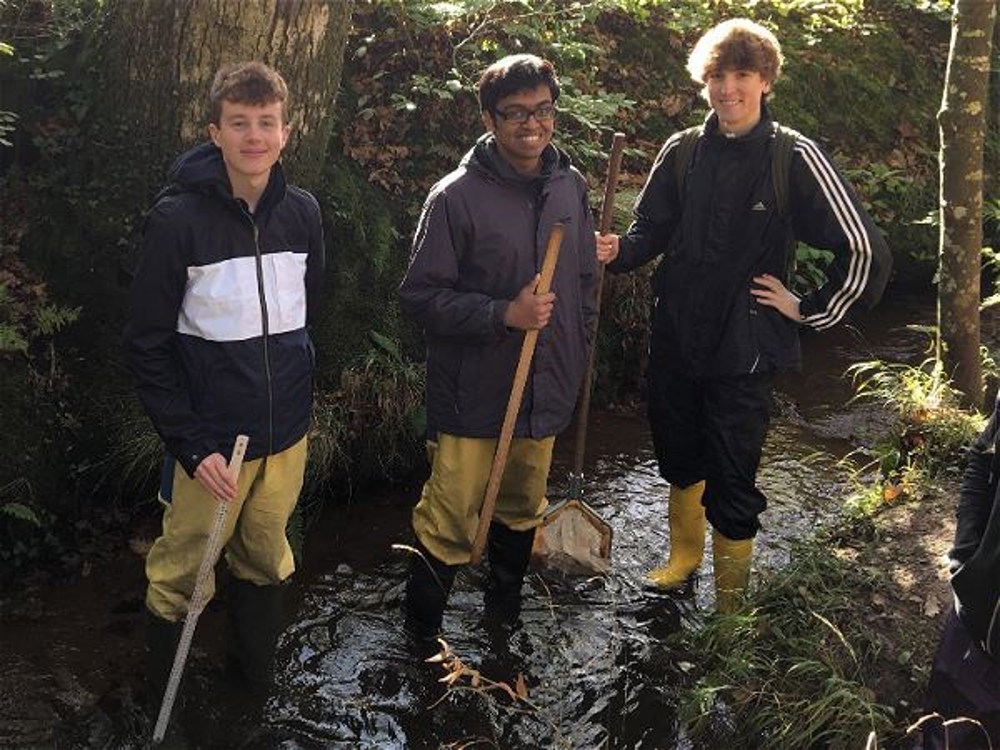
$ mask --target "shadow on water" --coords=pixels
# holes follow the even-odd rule
[[[418,489],[329,508],[310,533],[280,645],[277,689],[261,714],[253,715],[216,680],[210,652],[221,650],[218,624],[209,610],[200,653],[195,652],[182,716],[196,747],[325,748],[627,748],[637,750],[693,748],[676,723],[676,688],[697,656],[680,653],[669,636],[713,607],[711,554],[689,592],[677,598],[644,591],[644,572],[666,559],[666,484],[659,478],[643,415],[598,412],[589,428],[585,489],[587,498],[615,530],[611,573],[584,580],[535,570],[525,587],[521,627],[501,633],[482,619],[482,570],[468,568],[459,575],[444,622],[444,638],[462,662],[488,679],[516,689],[520,675],[527,690],[527,701],[514,701],[502,690],[474,689],[466,678],[450,688],[437,681],[445,674],[438,665],[426,664],[403,630],[402,605],[407,559],[390,545],[410,541],[409,514]],[[804,340],[807,372],[779,380],[776,409],[758,479],[770,502],[758,544],[757,569],[777,568],[786,563],[791,542],[833,518],[850,489],[848,473],[835,462],[871,436],[871,412],[848,402],[852,390],[842,374],[849,363],[874,357],[911,362],[920,360],[926,337],[903,326],[930,318],[930,305],[917,302],[870,316],[867,333],[850,327]],[[571,463],[572,435],[559,441],[549,493],[562,496]],[[96,736],[92,722],[90,727],[61,728],[52,747],[90,747],[82,736]],[[17,729],[4,733],[17,747]]]

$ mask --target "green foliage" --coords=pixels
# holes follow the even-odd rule
[[[411,331],[406,331],[395,302],[396,290],[406,267],[408,255],[405,245],[404,227],[409,230],[416,218],[375,188],[355,166],[340,158],[328,163],[318,198],[324,207],[325,234],[329,271],[321,320],[314,326],[313,335],[318,352],[319,386],[322,391],[339,389],[341,372],[370,346],[369,332],[375,330],[385,331],[388,335],[407,341],[409,349],[418,350]]]
[[[803,243],[798,243],[795,253],[795,262],[791,280],[791,286],[792,290],[800,293],[817,288],[826,280],[825,271],[835,256],[832,251],[818,249]]]
[[[61,547],[52,531],[53,519],[37,502],[33,488],[27,479],[21,477],[0,485],[0,589],[5,586],[24,570],[56,554]]]
[[[37,514],[31,507],[20,503],[12,502],[4,505],[0,506],[0,514],[9,518],[25,521],[36,527],[41,527],[41,522]]]
[[[13,145],[9,136],[13,133],[16,128],[18,117],[16,113],[8,111],[0,110],[0,146],[9,147]]]
[[[43,306],[35,311],[35,328],[39,336],[51,336],[77,320],[82,308],[68,308],[50,304]]]
[[[32,506],[32,492],[30,483],[25,478],[18,478],[0,487],[0,517],[5,517],[6,521],[14,520],[23,521],[37,528],[43,526],[39,514]]]
[[[983,415],[959,407],[959,396],[945,375],[940,360],[928,359],[918,366],[874,360],[853,365],[847,370],[855,385],[857,400],[873,402],[888,408],[892,417],[884,435],[870,450],[870,455],[879,468],[879,484],[861,491],[854,499],[855,508],[861,513],[872,514],[882,503],[918,495],[927,481],[944,473],[959,471],[962,451],[981,430],[984,424]]]
[[[625,230],[628,209],[660,145],[672,132],[702,119],[705,105],[683,67],[690,45],[709,25],[725,17],[748,14],[776,30],[787,54],[786,72],[771,102],[777,117],[830,147],[875,213],[897,254],[933,259],[934,233],[912,221],[936,205],[935,106],[939,98],[948,26],[941,2],[915,0],[761,0],[747,4],[733,0],[589,0],[585,2],[467,0],[433,3],[411,0],[357,3],[326,173],[317,195],[323,208],[329,260],[327,307],[313,329],[319,368],[314,484],[327,486],[402,475],[421,458],[417,360],[424,345],[415,324],[402,318],[394,299],[420,206],[430,185],[453,168],[482,130],[473,84],[485,66],[507,52],[534,51],[555,61],[563,83],[557,139],[596,188],[603,180],[609,131],[622,130],[628,137],[615,229]],[[61,517],[84,512],[95,487],[133,504],[153,479],[160,446],[127,390],[118,348],[128,270],[135,245],[135,225],[149,198],[129,174],[156,172],[169,155],[154,153],[123,166],[102,158],[114,144],[137,133],[113,128],[90,130],[101,114],[91,82],[100,79],[102,38],[96,32],[102,0],[54,0],[33,5],[39,14],[20,13],[20,3],[0,1],[0,142],[0,157],[0,402],[5,405],[0,453],[15,457],[0,474],[0,485],[15,480],[14,466],[35,489],[34,506]],[[599,342],[598,399],[627,400],[641,392],[650,306],[648,269],[609,280]],[[799,249],[799,283],[814,283],[826,258],[805,246]],[[987,142],[987,181],[1000,159],[998,138]]]
[[[374,31],[360,38],[353,54],[349,52],[345,83],[357,93],[356,104],[359,117],[349,118],[345,139],[350,157],[369,170],[370,180],[392,192],[403,193],[408,186],[426,189],[434,179],[451,170],[482,128],[474,86],[482,69],[501,55],[524,50],[535,51],[556,61],[564,91],[560,98],[559,141],[583,168],[596,167],[606,154],[597,146],[602,135],[618,129],[618,121],[634,104],[626,93],[611,92],[601,83],[601,70],[609,65],[608,46],[600,39],[588,38],[588,30],[602,8],[614,8],[614,3],[565,3],[549,1],[537,3],[516,2],[502,3],[462,2],[430,5],[410,2],[383,4],[357,10],[354,25]],[[422,150],[413,149],[413,142],[426,144]],[[412,50],[422,50],[418,58]]]
[[[105,415],[103,423],[108,449],[101,455],[83,457],[76,467],[76,475],[96,492],[100,492],[111,501],[127,498],[133,503],[135,498],[155,499],[159,471],[164,457],[163,445],[134,394],[130,391],[124,394],[106,393],[99,398],[99,408]]]
[[[712,747],[766,747],[772,750],[803,750],[822,747],[831,750],[852,750],[862,747],[870,732],[882,733],[892,726],[892,709],[877,703],[874,688],[879,678],[877,659],[880,645],[877,634],[857,614],[853,593],[876,585],[866,571],[838,562],[819,541],[797,547],[788,566],[753,590],[747,609],[736,615],[710,617],[701,628],[682,631],[678,637],[684,652],[696,654],[695,681],[681,693],[680,719],[692,738]]]
[[[425,372],[423,366],[405,358],[399,342],[373,331],[371,335],[372,347],[342,374],[338,400],[348,416],[352,476],[357,480],[400,479],[411,474],[422,452],[426,418],[423,405]]]
[[[46,284],[19,259],[17,249],[24,228],[22,218],[11,209],[17,202],[12,200],[0,213],[0,378],[0,411],[4,428],[0,433],[0,453],[8,457],[0,467],[0,543],[4,548],[0,555],[13,569],[39,558],[50,545],[43,544],[51,523],[49,514],[62,504],[59,499],[48,500],[47,494],[64,478],[65,467],[60,466],[66,454],[63,441],[73,436],[74,419],[66,404],[67,380],[57,358],[55,336],[76,321],[80,311],[52,303]]]
[[[634,108],[635,102],[623,94],[614,94],[606,93],[598,95],[576,93],[572,81],[564,82],[565,91],[559,98],[559,109],[561,125],[565,125],[568,117],[579,132],[592,134],[588,137],[566,139],[562,144],[576,164],[589,165],[591,169],[596,169],[608,156],[602,144],[610,141],[609,135],[615,131],[615,125],[619,115]]]
[[[372,330],[370,334],[370,348],[342,372],[340,390],[318,394],[314,410],[314,427],[310,434],[310,452],[306,483],[308,495],[315,501],[327,490],[350,495],[355,487],[376,481],[399,480],[411,475],[420,462],[426,419],[423,405],[424,385],[424,366],[406,359],[398,340]]]
[[[18,117],[17,113],[9,110],[0,109],[0,146],[7,147],[11,147],[12,143],[8,136],[15,130]],[[14,47],[8,43],[0,40],[0,55],[13,56],[14,52]],[[0,10],[4,6],[0,4]],[[0,331],[0,336],[2,336],[2,331]]]
[[[984,233],[988,235],[993,234],[1000,233],[1000,198],[984,199],[983,208],[983,213]]]
[[[909,259],[926,267],[936,264],[938,252],[937,243],[937,233],[927,226],[926,218],[928,206],[936,204],[937,174],[930,168],[934,161],[934,155],[928,152],[924,156],[924,168],[919,170],[903,167],[894,167],[885,163],[875,162],[863,166],[845,170],[845,175],[863,198],[863,202],[878,226],[883,228],[890,233],[890,242],[906,249]]]
[[[43,284],[27,291],[31,293],[16,297],[7,285],[0,281],[0,354],[15,352],[26,354],[32,342],[50,338],[77,320],[81,308],[70,308],[45,302],[46,296]],[[15,284],[24,281],[11,279]]]

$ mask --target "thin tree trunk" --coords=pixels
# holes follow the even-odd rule
[[[952,22],[952,36],[941,108],[938,114],[941,141],[940,170],[941,231],[939,248],[940,272],[938,299],[938,354],[966,406],[982,407],[983,380],[980,356],[980,259],[982,247],[982,220],[983,146],[987,121],[990,56],[997,0],[955,0]]]

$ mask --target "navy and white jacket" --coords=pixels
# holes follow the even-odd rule
[[[144,222],[142,254],[133,285],[133,312],[123,338],[140,399],[169,452],[191,476],[203,458],[217,452],[228,458],[237,433],[249,435],[247,460],[277,453],[293,445],[307,433],[311,415],[314,350],[306,327],[315,317],[325,257],[319,206],[312,194],[286,184],[280,164],[275,165],[255,213],[233,196],[220,150],[208,142],[183,153],[170,170],[168,186],[162,191]]]
[[[761,120],[747,135],[730,139],[719,131],[715,113],[707,119],[680,195],[674,164],[681,138],[679,132],[666,141],[635,204],[633,223],[620,242],[620,255],[607,268],[616,273],[630,270],[662,255],[654,280],[656,303],[651,341],[651,365],[677,369],[697,378],[799,369],[801,362],[798,326],[775,309],[758,303],[750,291],[753,277],[767,273],[784,280],[797,241],[834,252],[825,283],[801,297],[802,324],[820,331],[836,324],[856,303],[869,308],[879,300],[889,276],[892,260],[884,240],[850,186],[815,142],[801,135],[795,143],[790,166],[788,216],[777,211],[772,178],[773,123],[764,105]]]

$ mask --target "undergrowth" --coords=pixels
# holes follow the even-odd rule
[[[963,450],[983,428],[984,416],[959,407],[958,395],[936,361],[930,359],[916,366],[875,360],[854,365],[849,370],[856,387],[855,400],[877,404],[887,414],[884,433],[871,449],[858,450],[845,460],[852,463],[858,491],[845,502],[845,517],[794,548],[788,566],[768,575],[750,591],[746,607],[737,615],[708,617],[702,626],[679,634],[681,648],[697,655],[698,672],[681,697],[680,718],[692,737],[713,747],[765,747],[771,750],[859,750],[878,746],[879,737],[890,743],[903,743],[904,721],[878,692],[880,677],[891,659],[903,656],[882,652],[886,642],[872,623],[871,602],[892,585],[879,566],[860,565],[853,555],[837,555],[838,540],[849,539],[861,547],[873,543],[872,517],[893,502],[921,502],[932,481],[961,471]]]
[[[867,460],[867,465],[878,469],[878,481],[861,489],[851,500],[851,509],[869,515],[884,503],[918,497],[927,482],[945,474],[959,472],[963,465],[963,451],[983,428],[985,421],[980,413],[962,408],[958,394],[945,376],[940,360],[928,359],[917,366],[876,360],[855,364],[848,369],[856,388],[855,400],[878,404],[886,409],[889,419],[884,435],[870,448],[858,450],[849,458]]]
[[[877,702],[874,690],[879,639],[857,615],[854,591],[878,585],[868,571],[839,563],[820,543],[812,542],[797,547],[787,568],[771,576],[754,591],[749,606],[739,615],[709,617],[702,627],[680,633],[681,647],[698,656],[699,677],[681,696],[680,719],[692,737],[713,747],[766,747],[770,750],[861,749],[871,732],[883,733],[893,725],[892,709]]]

